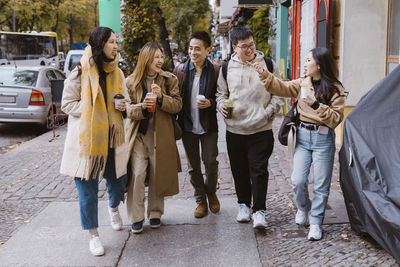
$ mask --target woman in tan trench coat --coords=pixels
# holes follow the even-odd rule
[[[179,92],[177,79],[172,73],[161,71],[164,60],[162,51],[156,43],[147,43],[140,52],[134,73],[127,78],[127,85],[131,103],[127,106],[128,118],[125,128],[126,132],[126,139],[129,144],[129,157],[128,167],[130,179],[128,188],[127,207],[128,216],[132,224],[132,232],[137,233],[142,232],[143,228],[145,205],[145,182],[147,170],[149,179],[147,216],[150,220],[150,228],[158,228],[161,224],[160,219],[164,211],[164,197],[178,194],[178,172],[181,171],[179,156],[175,141],[171,114],[179,112],[182,106],[182,102]],[[153,104],[152,100],[145,95],[149,92],[154,92],[157,96],[155,113],[149,111]]]

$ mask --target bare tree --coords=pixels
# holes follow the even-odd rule
[[[159,15],[159,20],[157,21],[159,30],[159,36],[162,47],[164,51],[164,54],[166,58],[172,61],[172,54],[169,41],[168,32],[166,26],[165,18],[163,17],[163,13],[161,9],[158,6],[156,10]],[[171,69],[170,71],[174,70],[173,69],[173,63]]]

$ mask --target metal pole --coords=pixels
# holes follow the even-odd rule
[[[15,14],[16,0],[14,0],[13,16],[13,32],[17,31],[16,30],[15,25]]]

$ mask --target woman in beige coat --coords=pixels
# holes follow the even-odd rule
[[[132,222],[132,233],[140,233],[143,229],[145,206],[145,178],[149,177],[147,216],[150,220],[150,228],[158,228],[161,224],[160,219],[164,212],[164,197],[178,194],[178,173],[181,167],[177,148],[175,142],[173,124],[171,115],[179,112],[182,106],[182,102],[179,92],[177,79],[172,73],[161,71],[164,60],[162,51],[156,43],[147,43],[140,52],[134,73],[127,78],[127,85],[131,104],[127,106],[128,116],[126,127],[126,137],[129,144],[129,161],[128,166],[130,179],[128,189],[127,205],[128,217]],[[155,113],[148,110],[153,106],[153,101],[147,96],[147,92],[154,92],[157,96]]]
[[[60,172],[73,177],[78,191],[81,222],[82,228],[89,231],[91,238],[89,244],[90,252],[96,256],[104,255],[104,248],[100,241],[98,231],[98,190],[99,176],[103,176],[106,180],[107,191],[109,196],[109,212],[111,219],[111,225],[114,230],[121,230],[122,222],[118,209],[126,188],[126,169],[127,153],[124,135],[123,111],[125,111],[125,103],[115,106],[114,101],[114,95],[126,92],[123,72],[118,68],[117,43],[116,37],[110,28],[99,27],[91,31],[89,43],[78,66],[74,69],[65,81],[62,99],[62,109],[68,116],[68,130],[65,143]]]

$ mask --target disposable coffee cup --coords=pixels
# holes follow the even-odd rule
[[[311,90],[311,87],[301,87],[301,98],[307,98],[307,97],[309,94]]]
[[[125,97],[121,94],[116,94],[114,97],[114,102],[116,108],[120,103],[121,103],[124,98]]]
[[[202,100],[206,99],[204,95],[197,95],[196,97],[197,103],[198,103]]]
[[[156,110],[156,106],[157,94],[152,92],[150,92],[146,94],[146,98],[151,99],[153,103],[153,105],[149,108],[148,109],[149,112],[155,112]]]

